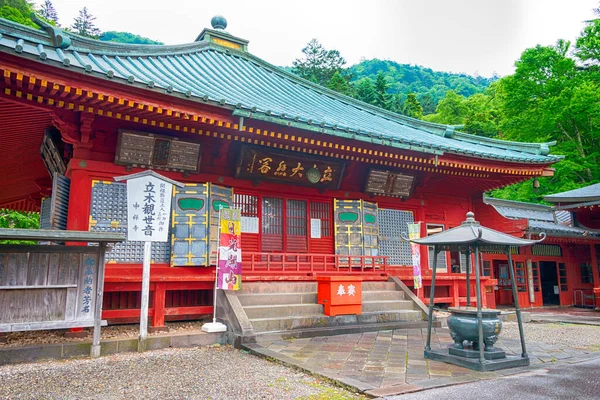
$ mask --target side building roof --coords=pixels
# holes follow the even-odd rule
[[[552,206],[523,202],[492,198],[484,196],[484,203],[493,207],[499,214],[508,219],[527,219],[527,225],[526,233],[531,233],[538,234],[543,232],[550,236],[561,237],[569,237],[582,238],[587,236],[600,238],[600,232],[586,230],[579,227],[572,226],[572,220],[568,211],[555,210]]]
[[[480,137],[455,131],[454,127],[417,120],[384,110],[319,86],[272,65],[247,52],[247,41],[235,37],[221,30],[205,29],[195,43],[172,46],[144,45],[128,45],[97,41],[65,32],[39,21],[44,29],[34,29],[0,18],[0,51],[47,65],[160,93],[212,105],[230,110],[232,115],[309,130],[340,137],[380,144],[397,148],[436,154],[452,154],[502,162],[547,165],[558,161],[563,157],[549,154],[549,147],[556,143],[519,143]]]
[[[544,195],[544,200],[553,203],[596,202],[600,202],[600,183],[597,183],[581,188],[545,196]]]

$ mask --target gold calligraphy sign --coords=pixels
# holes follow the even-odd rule
[[[221,46],[237,50],[242,50],[242,46],[240,44],[223,39],[214,37],[212,37],[211,40],[212,42]]]
[[[236,177],[255,180],[268,180],[327,189],[338,189],[343,174],[344,163],[337,160],[313,157],[303,157],[291,152],[282,151],[250,146],[243,146],[241,152],[236,173]]]

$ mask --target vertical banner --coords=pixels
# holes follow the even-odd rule
[[[526,266],[527,270],[529,295],[530,303],[534,303],[535,301],[535,295],[534,284],[532,266],[532,262],[529,258],[526,262]]]
[[[218,257],[218,288],[225,290],[241,290],[242,268],[241,235],[241,213],[240,209],[223,208],[220,211],[220,235]]]
[[[168,242],[168,232],[171,209],[172,184],[161,179],[150,175],[137,177],[127,180],[127,205],[128,241]]]
[[[420,245],[415,243],[410,243],[411,248],[413,264],[414,286],[415,289],[419,289],[422,288],[421,263]],[[407,224],[408,228],[409,239],[411,240],[420,238],[420,223],[415,223],[411,224]]]

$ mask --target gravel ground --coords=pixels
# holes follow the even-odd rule
[[[85,359],[4,366],[0,366],[0,399],[218,399],[355,399],[364,398],[321,381],[309,375],[251,355],[228,346],[212,346],[188,349],[168,349],[141,353],[124,353],[92,360]]]
[[[600,326],[558,323],[534,323],[532,322],[523,324],[526,341],[536,342],[540,342],[563,347],[565,346],[574,348],[600,350]],[[501,338],[510,338],[519,339],[518,323],[514,322],[503,322]]]
[[[65,331],[61,330],[36,331],[22,332],[12,332],[5,335],[6,342],[0,342],[0,348],[4,347],[29,346],[39,344],[46,344],[76,342],[90,342],[92,339],[93,328],[84,328],[87,333],[87,337],[81,338],[69,338],[64,336]],[[114,325],[102,327],[101,332],[101,340],[120,338],[137,338],[139,335],[139,324],[131,324],[129,325]],[[188,333],[201,332],[201,327],[206,321],[191,321],[189,322],[167,322],[168,332],[160,331],[148,334],[149,336],[179,333]]]

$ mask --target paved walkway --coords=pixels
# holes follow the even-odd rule
[[[416,391],[424,389],[499,377],[526,371],[535,367],[577,362],[590,357],[600,357],[600,353],[593,354],[592,350],[560,348],[541,343],[527,342],[527,350],[531,360],[531,366],[491,372],[479,372],[441,362],[423,359],[423,350],[426,337],[426,329],[385,331],[312,338],[271,341],[260,341],[255,345],[248,346],[251,351],[338,381],[374,396],[383,396]],[[437,328],[432,333],[432,348],[446,348],[452,341],[447,328]],[[513,339],[500,339],[497,344],[509,354],[520,354],[520,341]]]

